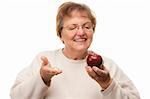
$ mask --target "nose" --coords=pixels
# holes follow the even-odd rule
[[[85,35],[85,32],[83,28],[81,27],[79,27],[77,33],[77,34],[83,36],[81,35]]]

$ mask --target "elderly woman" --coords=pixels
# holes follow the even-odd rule
[[[10,94],[12,99],[140,99],[138,92],[132,82],[114,62],[106,57],[102,56],[103,62],[103,70],[93,65],[92,67],[88,66],[86,60],[87,56],[90,52],[88,49],[91,44],[96,25],[96,20],[89,7],[83,4],[76,3],[72,2],[66,2],[59,7],[56,22],[57,29],[57,34],[64,45],[64,48],[52,51],[47,51],[39,53],[35,58],[29,67],[26,68],[19,73],[14,85],[13,86]]]

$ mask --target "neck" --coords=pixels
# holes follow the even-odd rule
[[[69,50],[64,48],[62,51],[63,51],[63,53],[67,58],[75,60],[80,60],[85,58],[87,54],[87,50],[81,51],[77,51]]]

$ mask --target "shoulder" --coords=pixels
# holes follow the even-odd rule
[[[29,65],[21,70],[18,75],[19,75],[20,77],[25,76],[27,75],[25,74],[30,75],[30,73],[33,74],[37,73],[37,71],[39,71],[42,61],[41,60],[42,55],[43,56],[47,57],[50,62],[53,61],[54,61],[55,54],[56,55],[59,51],[61,49],[56,49],[58,50],[53,50],[49,51],[51,50],[47,51],[43,51],[38,53],[34,58],[30,64],[31,65]]]
[[[44,56],[48,59],[50,63],[52,63],[56,60],[56,56],[59,54],[61,49],[58,49],[54,50],[49,50],[40,52],[36,55],[35,60],[39,61],[41,64],[41,57]]]
[[[114,77],[116,79],[121,79],[123,75],[125,77],[123,78],[128,78],[124,72],[118,65],[115,61],[107,57],[104,57],[103,55],[104,65],[109,71],[112,77]]]
[[[57,53],[61,50],[59,49],[55,49],[57,50],[49,50],[40,52],[36,55],[39,57],[40,56],[47,56],[45,57],[55,56],[57,54],[59,54]]]
[[[107,57],[103,55],[98,52],[90,50],[88,51],[89,55],[90,53],[94,53],[101,56],[103,61],[103,65],[105,65],[107,67],[111,67],[115,65],[116,67],[116,64],[112,59]]]
[[[105,64],[114,65],[116,65],[115,61],[112,59],[108,57],[104,56],[102,56],[103,60]]]
[[[55,57],[58,53],[59,55],[59,53],[61,49],[57,49],[53,50],[48,50],[39,52],[36,56],[37,57],[41,58],[39,57],[44,56],[48,58],[53,57]]]

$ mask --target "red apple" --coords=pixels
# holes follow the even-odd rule
[[[99,67],[97,68],[103,69],[102,62],[103,64],[103,60],[101,56],[93,52],[90,52],[87,57],[87,61],[86,59],[88,66],[94,67],[93,66]]]

